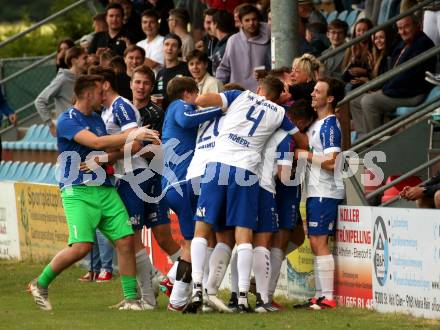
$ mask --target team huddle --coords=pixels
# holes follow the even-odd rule
[[[212,310],[223,312],[251,312],[247,297],[250,290],[257,296],[255,312],[273,312],[281,309],[273,298],[284,257],[304,241],[304,229],[299,211],[302,181],[306,195],[307,231],[314,256],[316,294],[311,300],[294,307],[317,309],[336,307],[333,297],[334,259],[326,241],[334,232],[338,206],[343,202],[345,191],[338,169],[337,157],[341,150],[341,130],[335,115],[335,106],[343,98],[344,90],[341,81],[331,78],[320,78],[313,89],[311,106],[306,102],[298,101],[288,108],[276,104],[285,87],[280,80],[271,76],[261,79],[256,93],[246,90],[231,89],[220,93],[199,94],[197,83],[190,77],[174,77],[167,86],[167,94],[171,102],[164,113],[143,91],[154,82],[154,74],[146,65],[135,68],[131,81],[133,103],[117,94],[115,86],[115,75],[111,69],[91,67],[88,75],[80,76],[75,84],[75,104],[58,117],[57,132],[59,153],[61,194],[69,231],[69,247],[59,252],[38,277],[29,284],[29,290],[38,306],[45,310],[52,310],[48,297],[48,285],[65,269],[85,256],[91,249],[97,228],[116,246],[124,298],[116,307],[122,310],[150,310],[157,306],[153,283],[153,268],[141,239],[141,231],[144,226],[151,229],[161,248],[167,253],[174,264],[160,285],[169,298],[168,310],[187,313]],[[227,304],[216,296],[229,264],[231,268],[231,298]],[[176,213],[184,240],[179,247],[171,235],[168,209]],[[253,271],[255,288],[250,284]]]

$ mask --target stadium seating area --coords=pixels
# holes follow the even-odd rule
[[[56,169],[56,165],[49,163],[41,163],[22,161],[0,161],[0,181],[10,181],[29,182],[40,183],[53,184],[57,184],[57,181],[55,177]]]

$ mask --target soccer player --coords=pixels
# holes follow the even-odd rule
[[[307,225],[311,248],[315,256],[314,260],[315,280],[316,289],[315,296],[300,307],[308,307],[313,309],[336,308],[336,302],[333,298],[334,267],[334,259],[328,245],[328,237],[335,232],[338,207],[343,201],[345,194],[340,167],[341,163],[337,161],[337,157],[341,150],[342,137],[339,123],[335,115],[335,106],[344,96],[344,84],[336,78],[323,78],[318,80],[312,93],[312,106],[316,112],[318,118],[307,131],[311,151],[305,151],[298,148],[295,152],[299,157],[306,156],[309,164],[307,168],[307,199],[306,203]]]
[[[198,89],[196,82],[192,78],[184,77],[176,77],[171,80],[167,88],[167,93],[172,101],[166,112],[163,128],[164,169],[162,176],[162,187],[165,194],[165,200],[168,206],[177,214],[182,235],[185,240],[183,244],[183,250],[177,268],[176,280],[170,298],[168,309],[172,311],[183,311],[188,301],[191,278],[191,263],[190,246],[194,233],[194,221],[195,201],[189,198],[194,195],[191,191],[192,187],[186,180],[187,169],[191,161],[196,142],[197,131],[199,124],[221,115],[223,109],[217,108],[197,111],[194,104],[197,97]]]
[[[129,134],[107,135],[105,124],[96,112],[100,110],[102,101],[102,77],[94,75],[78,77],[74,87],[75,104],[60,115],[57,125],[57,136],[60,155],[58,160],[60,164],[61,172],[60,186],[63,205],[69,230],[68,247],[60,251],[44,269],[40,276],[29,283],[29,290],[38,306],[45,311],[53,309],[48,299],[48,286],[61,272],[83,258],[91,249],[94,239],[94,234],[97,228],[110,240],[114,242],[117,250],[122,286],[125,300],[119,309],[130,310],[143,310],[136,298],[135,258],[133,248],[133,231],[128,221],[129,217],[121,200],[104,169],[99,167],[91,175],[80,169],[80,163],[85,161],[90,153],[96,153],[107,148],[118,148],[124,145]],[[142,127],[136,131],[142,133],[139,138],[146,140],[158,139],[156,135]]]
[[[302,225],[301,215],[299,209],[301,198],[301,191],[300,178],[295,178],[295,169],[291,169],[285,167],[276,181],[276,192],[275,196],[278,215],[278,219],[279,229],[273,236],[270,254],[270,258],[271,272],[268,291],[269,301],[273,307],[280,307],[277,303],[273,302],[273,297],[280,273],[280,269],[283,261],[286,255],[302,244],[304,240],[304,231]],[[306,100],[300,99],[293,104],[286,112],[289,119],[303,132],[308,128],[315,118],[314,111]],[[294,145],[291,141],[291,146],[290,150],[294,152]],[[289,242],[293,243],[291,247]]]
[[[131,81],[131,88],[133,95],[133,104],[139,111],[142,121],[143,126],[148,125],[152,129],[161,133],[164,119],[164,110],[151,101],[150,97],[155,81],[154,72],[146,65],[141,65],[134,69]],[[162,219],[158,219],[156,215],[167,215],[167,210],[164,200],[151,203],[146,203],[146,216],[155,238],[159,245],[169,256],[172,262],[176,262],[181,253],[180,245],[175,242],[171,234],[170,222],[168,216]],[[149,179],[149,194],[154,198],[160,196],[162,192],[161,187],[161,175],[157,173],[153,177]],[[175,280],[175,266],[173,270],[167,275],[171,280],[171,285]],[[161,150],[157,150],[153,156],[161,156]],[[165,282],[161,284],[166,288],[172,289]],[[167,296],[172,292],[168,291]]]
[[[211,93],[199,96],[195,103],[200,106],[220,106],[228,110],[214,148],[211,159],[206,168],[204,178],[209,176],[212,180],[202,179],[201,192],[197,207],[195,236],[191,244],[191,258],[193,262],[193,269],[192,273],[194,285],[191,301],[187,309],[191,311],[197,311],[202,304],[202,282],[207,243],[207,238],[212,229],[213,225],[217,224],[222,209],[226,203],[226,226],[235,226],[235,239],[237,246],[239,295],[238,302],[239,310],[245,312],[249,311],[247,295],[253,256],[252,241],[252,232],[256,227],[257,211],[255,207],[258,203],[258,182],[257,171],[261,158],[260,154],[266,142],[276,129],[281,128],[293,135],[300,145],[307,145],[304,137],[292,123],[286,118],[284,109],[272,102],[278,99],[284,87],[281,81],[272,77],[267,77],[261,81],[257,94],[249,91],[242,92],[236,91],[230,91],[219,94]]]

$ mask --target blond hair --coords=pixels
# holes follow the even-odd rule
[[[322,67],[322,63],[314,56],[307,53],[298,58],[295,58],[292,65],[292,68],[298,68],[306,73],[309,78],[314,81],[317,81],[319,77],[320,71]]]

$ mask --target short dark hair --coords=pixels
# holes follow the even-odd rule
[[[145,64],[135,67],[132,74],[131,80],[133,80],[134,75],[137,73],[141,74],[146,75],[153,85],[155,84],[155,75],[152,69],[146,65]]]
[[[123,57],[119,55],[115,55],[117,56],[112,57],[110,61],[110,67],[114,70],[112,71],[116,71],[116,69],[119,69],[119,71],[126,72],[127,70],[127,68]]]
[[[88,70],[88,74],[91,75],[97,75],[102,77],[102,81],[105,82],[109,82],[111,87],[114,91],[117,91],[116,79],[116,75],[114,71],[110,68],[105,68],[101,66],[91,66]]]
[[[135,51],[139,51],[141,54],[143,59],[144,57],[145,59],[146,54],[145,50],[143,48],[136,45],[130,45],[125,49],[124,54],[123,53],[124,59],[127,55],[127,54]]]
[[[273,100],[277,100],[280,96],[281,94],[284,90],[284,86],[283,82],[279,79],[275,77],[269,75],[259,81],[259,83],[260,87],[264,89],[266,93],[267,97],[268,95]]]
[[[291,114],[296,117],[307,120],[312,120],[316,119],[316,113],[311,106],[311,102],[304,99],[299,99],[295,101],[293,105],[292,105],[287,109],[287,113]]]
[[[171,101],[172,100],[181,99],[183,96],[184,92],[188,92],[190,93],[194,92],[198,92],[198,87],[196,82],[193,78],[187,77],[174,77],[174,78],[170,80],[167,86],[167,93]]]
[[[206,53],[196,49],[194,49],[188,53],[186,57],[186,61],[187,63],[194,59],[196,59],[204,63],[209,63],[209,58],[207,54]]]
[[[88,74],[86,75],[80,75],[76,80],[74,86],[74,93],[76,97],[77,98],[81,98],[81,97],[86,90],[92,88],[96,87],[96,83],[101,83],[103,80],[102,76],[98,75]]]
[[[57,52],[61,51],[60,50],[61,45],[63,44],[67,44],[68,46],[68,48],[74,47],[75,45],[74,41],[73,40],[69,38],[64,38],[66,39],[62,39],[58,44],[57,48]]]
[[[95,21],[99,21],[106,22],[105,17],[106,17],[106,13],[102,12],[101,13],[97,13],[97,14],[93,16],[92,20]]]
[[[213,21],[216,25],[216,26],[220,31],[224,33],[231,34],[236,32],[236,29],[234,23],[234,19],[233,15],[228,12],[224,10],[217,10],[215,14],[213,16]]]
[[[165,41],[169,39],[173,39],[177,41],[180,49],[182,46],[182,41],[180,37],[176,34],[172,33],[170,33],[168,34],[164,37],[164,44],[165,42]]]
[[[245,91],[246,89],[242,86],[240,84],[234,83],[228,83],[224,85],[223,88],[224,91],[234,90]]]
[[[158,12],[156,10],[152,9],[145,9],[141,14],[141,18],[145,16],[148,17],[152,17],[156,19],[158,21],[160,20],[160,16]]]
[[[214,16],[214,14],[219,10],[215,8],[208,8],[209,9],[205,9],[203,12],[203,17],[210,16]]]
[[[349,26],[348,25],[346,22],[339,19],[335,19],[329,23],[327,28],[327,32],[328,31],[335,29],[339,29],[343,31],[345,35],[345,37],[348,33]]]
[[[252,13],[254,13],[257,15],[258,19],[261,19],[261,15],[259,11],[255,6],[249,4],[244,6],[243,6],[239,9],[238,14],[240,21],[244,18],[243,17]]]
[[[107,16],[109,10],[112,9],[116,9],[120,10],[120,11],[123,17],[124,15],[124,11],[122,6],[118,3],[112,3],[108,4],[105,8],[105,16]]]
[[[345,86],[344,82],[339,79],[331,77],[323,77],[318,79],[318,82],[324,82],[328,85],[327,96],[331,96],[335,97],[332,103],[333,108],[336,108],[336,106],[345,96]]]
[[[75,46],[70,48],[66,51],[65,58],[66,65],[67,65],[69,69],[72,65],[72,59],[75,59],[84,54],[86,51],[85,49],[79,46]]]
[[[182,8],[174,8],[176,9],[171,9],[169,12],[169,16],[172,16],[181,23],[181,25],[185,26],[186,27],[190,21],[190,17],[188,12],[186,9]]]
[[[312,23],[307,23],[305,27],[308,30],[314,34],[325,34],[327,31],[327,25],[320,22],[314,22]]]

